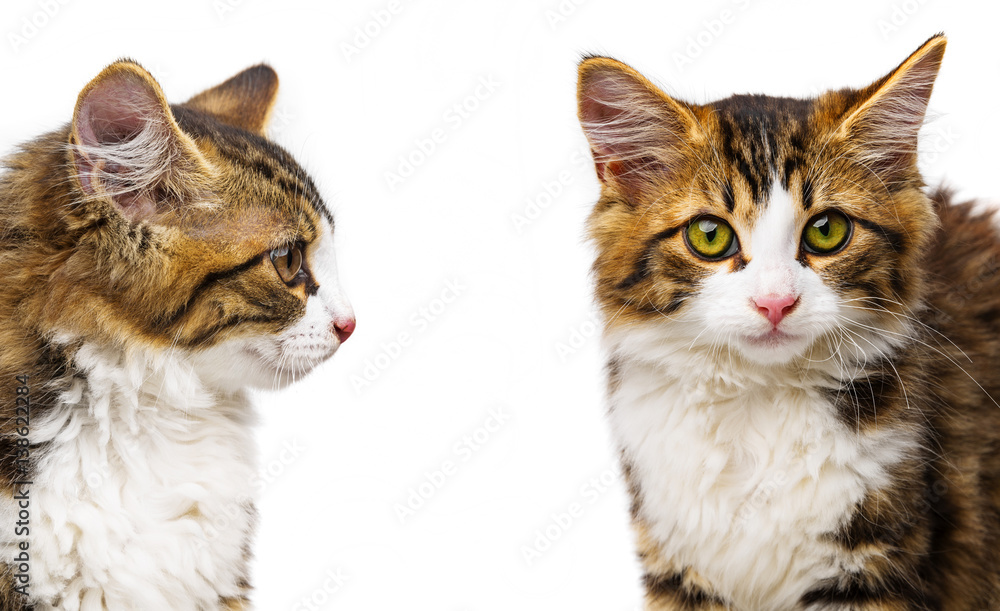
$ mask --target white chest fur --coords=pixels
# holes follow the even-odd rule
[[[819,387],[822,377],[805,372],[779,369],[750,369],[712,354],[683,351],[673,355],[662,351],[654,364],[635,355],[621,356],[619,384],[612,390],[610,419],[615,438],[633,465],[633,474],[642,494],[642,516],[664,552],[679,568],[692,567],[742,610],[795,609],[799,599],[818,580],[835,575],[836,567],[851,562],[823,537],[843,524],[865,492],[888,483],[885,467],[900,460],[911,441],[903,432],[884,430],[864,436],[839,423],[827,395]]]
[[[75,357],[82,375],[46,420],[33,422],[31,435],[35,443],[48,441],[48,448],[40,457],[34,479],[30,536],[32,592],[37,609],[217,609],[219,597],[239,594],[238,581],[247,574],[243,554],[253,523],[250,482],[255,459],[250,408],[243,394],[223,396],[210,392],[199,381],[198,373],[180,356],[120,355],[85,346]]]

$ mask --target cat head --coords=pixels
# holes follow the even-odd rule
[[[334,219],[310,177],[285,150],[265,138],[265,127],[277,93],[277,76],[269,66],[256,65],[178,105],[170,105],[153,76],[133,61],[118,61],[104,70],[80,92],[63,151],[69,191],[63,203],[56,197],[34,222],[52,252],[44,264],[51,265],[41,329],[64,343],[91,342],[164,353],[182,351],[194,358],[203,377],[223,387],[280,386],[302,375],[333,354],[355,329],[354,314],[338,282],[333,247]]]
[[[589,233],[598,250],[594,270],[597,297],[611,334],[639,327],[653,329],[652,342],[669,350],[679,347],[737,354],[761,365],[789,362],[821,347],[844,347],[862,355],[875,355],[901,336],[922,292],[920,257],[938,223],[916,165],[917,137],[945,47],[944,36],[933,37],[894,70],[865,88],[835,90],[807,100],[742,94],[704,105],[688,104],[669,96],[629,66],[605,57],[589,57],[579,65],[579,116],[593,154],[603,193],[589,220]]]

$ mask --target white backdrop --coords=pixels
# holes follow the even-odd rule
[[[400,609],[458,611],[571,609],[632,611],[642,599],[623,490],[603,419],[601,362],[592,314],[583,221],[599,190],[575,116],[575,65],[583,53],[608,54],[630,63],[680,97],[700,102],[742,91],[805,96],[829,87],[866,84],[894,67],[929,36],[943,29],[951,40],[931,106],[939,118],[924,129],[924,166],[930,183],[948,180],[965,196],[996,197],[1000,51],[995,26],[1000,9],[982,3],[933,0],[848,0],[811,4],[761,0],[717,0],[695,3],[583,0],[528,1],[376,0],[328,3],[208,0],[153,3],[71,0],[6,0],[0,6],[1,150],[69,120],[78,90],[108,62],[125,55],[143,63],[178,102],[254,63],[267,60],[281,76],[281,91],[271,133],[311,171],[336,213],[341,274],[358,316],[358,331],[332,361],[293,389],[261,396],[261,515],[254,580],[257,606],[265,611]]]

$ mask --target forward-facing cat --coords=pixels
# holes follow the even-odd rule
[[[249,387],[282,388],[332,355],[354,330],[354,313],[338,286],[332,247],[334,222],[312,181],[288,153],[263,135],[277,93],[277,76],[267,65],[253,67],[180,105],[169,105],[156,81],[138,64],[123,60],[110,65],[81,91],[70,125],[28,143],[6,160],[0,188],[0,391],[4,411],[0,426],[0,567],[0,609],[161,610],[249,609],[248,561],[255,516],[250,478],[256,471]]]
[[[929,40],[897,68],[867,87],[832,91],[809,100],[743,94],[700,106],[672,98],[625,64],[603,57],[589,57],[579,66],[579,114],[603,189],[588,226],[598,253],[593,267],[608,359],[609,418],[633,501],[632,514],[644,576],[647,610],[917,610],[976,611],[1000,609],[1000,251],[996,220],[967,204],[953,204],[943,190],[927,195],[917,167],[917,137],[946,45],[940,35]]]

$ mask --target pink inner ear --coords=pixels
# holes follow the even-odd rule
[[[636,195],[653,177],[666,175],[677,162],[681,122],[667,102],[629,75],[615,71],[610,73],[591,75],[584,84],[579,102],[580,118],[594,154],[597,175],[604,183],[613,179],[631,195]]]
[[[80,107],[77,126],[82,143],[87,146],[96,146],[121,143],[130,140],[140,133],[147,123],[160,109],[154,93],[149,91],[146,83],[136,82],[125,76],[108,78],[114,82],[101,83],[87,95]]]
[[[613,120],[622,114],[621,110],[610,107],[603,100],[607,100],[607,93],[601,86],[602,79],[596,79],[597,83],[592,83],[588,86],[580,103],[580,114],[589,136],[594,157],[596,173],[601,181],[606,181],[605,170],[608,162],[615,157],[615,150],[601,138],[601,127],[593,127],[587,131],[587,124],[594,126],[612,124]]]
[[[618,82],[620,78],[612,75],[599,75],[590,79],[582,93],[580,104],[580,112],[582,121],[596,153],[603,157],[620,157],[628,154],[627,140],[624,135],[641,127],[636,120],[630,121],[624,107],[630,97],[622,84]]]
[[[102,77],[85,93],[77,109],[75,124],[80,146],[75,152],[75,161],[81,187],[87,194],[94,195],[103,192],[128,219],[135,221],[155,215],[160,204],[157,200],[156,189],[171,166],[173,151],[172,135],[167,125],[169,117],[157,89],[138,74],[123,70]]]

